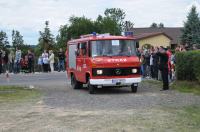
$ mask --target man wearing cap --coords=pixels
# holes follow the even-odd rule
[[[159,51],[157,54],[158,55],[160,59],[159,64],[159,69],[160,69],[163,82],[163,90],[168,90],[169,88],[168,73],[168,56],[166,52],[167,52],[167,48],[161,47],[160,46]]]

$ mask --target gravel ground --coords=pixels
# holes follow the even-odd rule
[[[193,105],[200,106],[200,97],[192,94],[182,93],[172,90],[164,91],[160,91],[162,85],[156,84],[151,84],[147,82],[142,82],[139,86],[138,92],[135,94],[131,93],[131,89],[127,87],[125,88],[99,89],[96,95],[89,95],[87,89],[73,90],[70,86],[69,81],[67,81],[65,73],[40,73],[38,74],[34,74],[26,75],[22,74],[18,75],[11,75],[9,80],[6,79],[4,75],[0,75],[0,85],[10,85],[33,86],[44,94],[40,99],[31,102],[19,104],[1,104],[0,109],[0,130],[5,131],[121,131],[149,131],[144,126],[146,121],[152,118],[153,119],[158,121],[161,125],[173,119],[173,115],[170,113],[162,109],[167,108],[178,109],[187,106]],[[156,127],[153,122],[149,124],[153,132]],[[141,121],[140,123],[136,123],[137,119]],[[165,129],[170,131],[170,127]],[[164,129],[156,129],[161,131]],[[164,119],[165,116],[169,118]]]

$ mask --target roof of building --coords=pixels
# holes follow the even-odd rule
[[[141,34],[148,33],[155,33],[162,32],[164,33],[171,38],[172,38],[171,44],[178,44],[180,41],[181,31],[182,27],[172,27],[156,28],[152,28],[146,27],[148,28],[134,28],[130,30],[133,31],[134,35],[136,35],[136,36]]]
[[[171,40],[172,40],[172,38],[163,32],[157,32],[153,33],[145,33],[134,35],[134,38],[139,40],[142,39],[148,38],[160,35],[164,35],[165,36]]]

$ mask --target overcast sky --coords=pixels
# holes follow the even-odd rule
[[[68,18],[73,15],[78,16],[86,16],[87,18],[96,19],[97,15],[102,14],[106,8],[119,8],[123,9],[126,13],[126,20],[130,20],[135,23],[134,27],[149,27],[152,22],[160,23],[161,21],[167,27],[179,27],[183,26],[183,21],[186,21],[186,16],[188,12],[192,5],[196,5],[198,9],[198,12],[200,12],[200,0],[0,0],[0,30],[7,32],[10,41],[11,37],[11,33],[12,29],[19,30],[24,37],[25,42],[28,44],[37,44],[39,35],[38,31],[43,30],[44,27],[44,23],[46,20],[50,21],[50,29],[56,37],[58,29],[62,25],[68,23]]]

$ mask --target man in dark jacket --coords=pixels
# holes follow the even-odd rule
[[[159,64],[159,68],[161,72],[163,83],[163,90],[168,90],[169,88],[168,73],[168,57],[167,52],[166,54],[167,49],[163,47],[160,47],[159,52],[157,54],[160,58]]]

